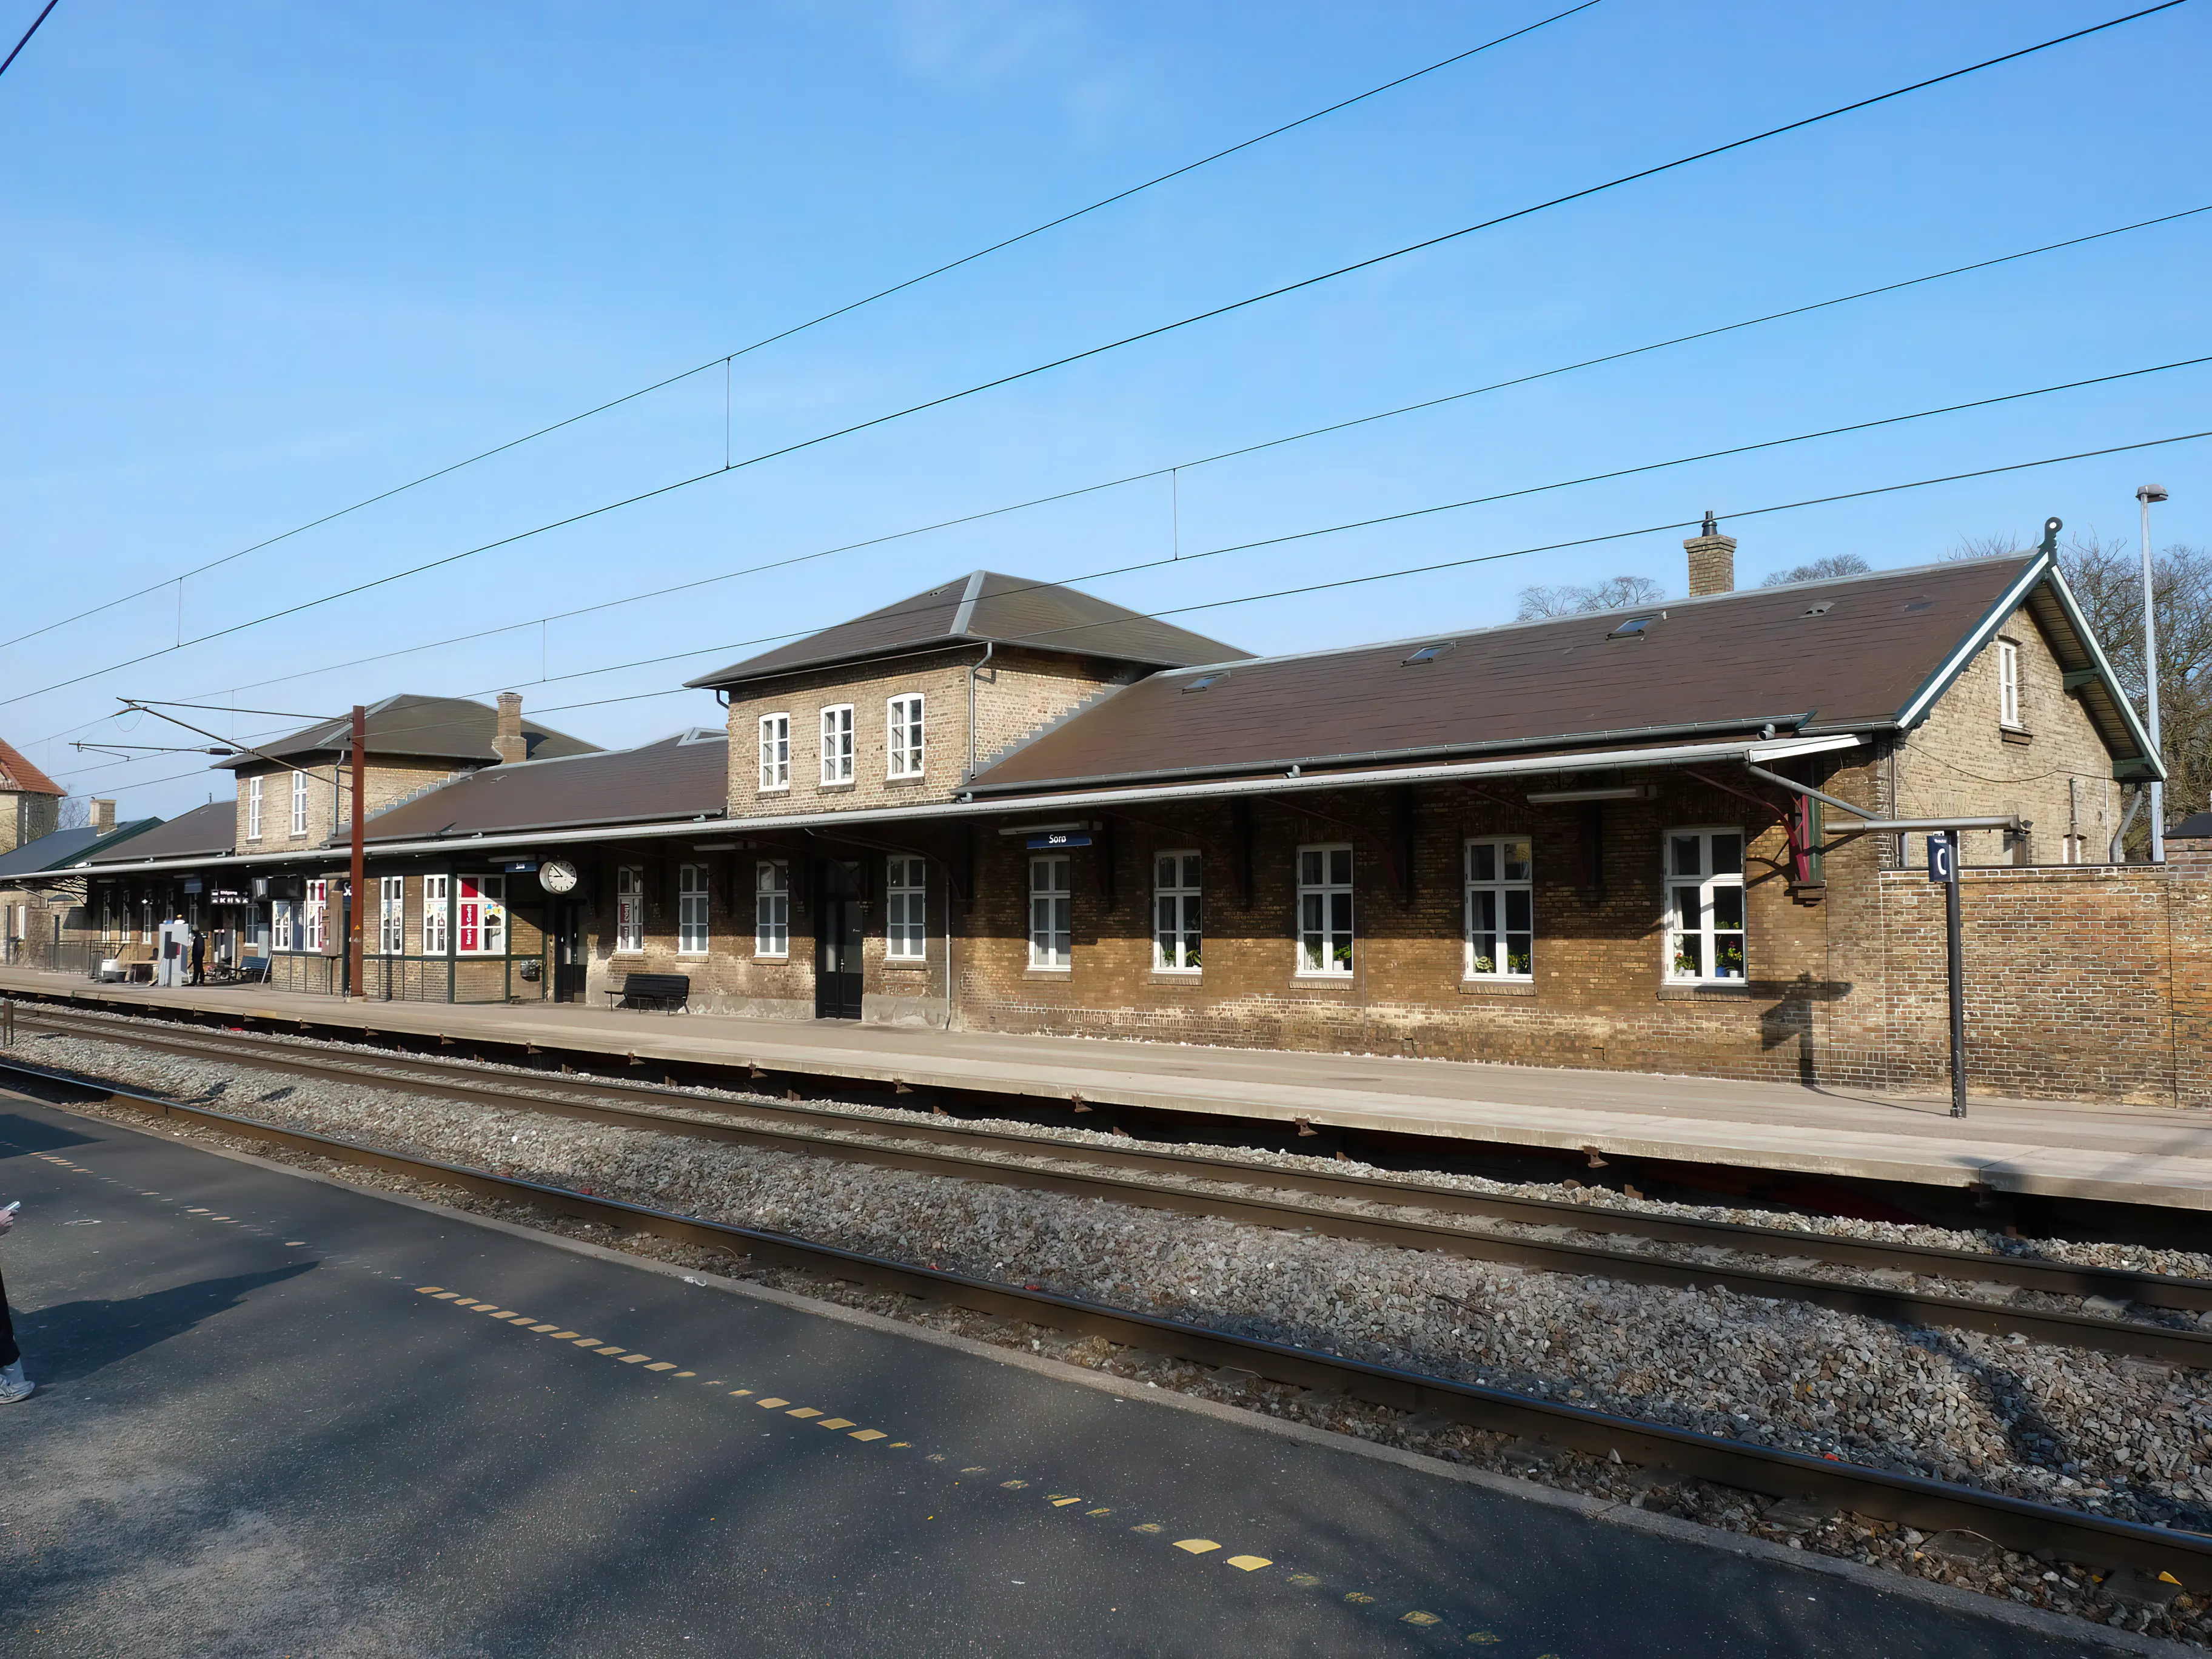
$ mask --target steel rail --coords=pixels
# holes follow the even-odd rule
[[[1740,1441],[1062,1296],[982,1279],[306,1131],[2,1057],[0,1070],[86,1091],[112,1103],[238,1136],[534,1207],[546,1212],[713,1249],[1045,1328],[1103,1338],[1123,1346],[1475,1427],[1774,1497],[1812,1498],[1862,1516],[1930,1530],[1968,1530],[2016,1553],[2044,1552],[2093,1567],[2169,1573],[2194,1593],[2212,1587],[2212,1536],[2152,1527],[1957,1485]]]
[[[157,1050],[252,1065],[358,1085],[398,1090],[631,1128],[1120,1203],[1506,1263],[1545,1271],[1686,1290],[1721,1288],[1740,1295],[1788,1300],[1900,1325],[1960,1328],[2212,1369],[2212,1334],[2008,1304],[1928,1291],[1852,1285],[1778,1270],[1719,1266],[1565,1240],[1526,1238],[1413,1220],[1352,1214],[1313,1200],[1334,1198],[1457,1209],[1460,1213],[1499,1219],[1489,1197],[1439,1187],[1261,1169],[1233,1160],[1097,1147],[1035,1135],[893,1123],[820,1109],[704,1100],[672,1088],[592,1082],[591,1091],[626,1097],[631,1103],[593,1105],[524,1091],[477,1070],[416,1081],[384,1068],[383,1056],[357,1063],[301,1053],[296,1047],[257,1038],[249,1054],[236,1034],[175,1036],[74,1024],[72,1030]],[[2165,1297],[2168,1306],[2212,1307],[2212,1283],[2108,1269],[2077,1268],[1916,1247],[1892,1247],[1851,1243],[1851,1265],[1895,1267],[1911,1259],[1916,1271],[2076,1296],[2124,1292],[2122,1300]],[[1012,1154],[1272,1187],[1304,1195],[1268,1200],[1196,1191],[1105,1172],[1083,1173],[1000,1161]],[[1800,1246],[1806,1234],[1651,1217],[1680,1231],[1673,1240],[1770,1254],[1784,1247],[1797,1260],[1816,1254]],[[675,1115],[666,1107],[736,1115],[803,1115],[815,1127],[771,1127]],[[1507,1200],[1503,1208],[1541,1205],[1544,1221],[1609,1213],[1542,1200]],[[928,1140],[930,1150],[915,1152],[848,1138],[855,1135]],[[398,1064],[451,1073],[448,1064],[404,1055]],[[45,1015],[26,1026],[64,1024]],[[1738,1243],[1738,1233],[1759,1233],[1759,1243]],[[1437,1199],[1474,1201],[1440,1207]]]

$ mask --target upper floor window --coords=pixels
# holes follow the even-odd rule
[[[2000,724],[2014,729],[2021,726],[2019,678],[2020,653],[2018,644],[2010,641],[1999,641],[1997,657]]]
[[[784,957],[789,953],[789,864],[784,860],[765,860],[757,861],[756,875],[756,957]]]
[[[889,775],[893,778],[921,775],[923,771],[924,744],[924,698],[921,693],[912,693],[890,699],[888,707]]]
[[[644,908],[643,871],[641,866],[625,866],[617,867],[616,886],[615,952],[621,953],[642,952],[644,939]]]
[[[503,955],[507,949],[503,875],[465,876],[459,877],[456,927],[458,954]]]
[[[1741,981],[1746,976],[1746,891],[1744,883],[1744,837],[1739,828],[1670,830],[1665,842],[1669,978],[1696,982]]]
[[[1202,857],[1197,851],[1164,851],[1155,854],[1155,970],[1172,972],[1194,972],[1200,970],[1202,923]]]
[[[1528,979],[1532,975],[1533,908],[1531,842],[1526,838],[1470,840],[1465,846],[1466,911],[1468,935],[1467,975]]]
[[[402,877],[386,877],[379,879],[379,925],[377,953],[385,956],[402,956],[405,949],[404,902],[405,878]]]
[[[246,839],[258,840],[262,837],[263,829],[264,778],[258,775],[246,780]]]
[[[683,864],[678,871],[678,954],[702,956],[708,952],[709,867],[703,864]]]
[[[850,784],[854,777],[854,709],[850,704],[826,708],[821,713],[821,732],[820,781],[826,786]]]
[[[448,954],[449,930],[450,878],[443,873],[422,877],[422,909],[421,932],[422,954],[427,957],[442,957]]]
[[[1071,968],[1072,918],[1071,859],[1066,854],[1035,856],[1030,860],[1030,968],[1058,970]]]
[[[790,717],[787,712],[761,716],[758,722],[759,743],[759,788],[763,791],[787,790],[790,780]]]
[[[1304,975],[1349,976],[1353,965],[1352,849],[1349,845],[1302,847],[1298,851],[1299,954],[1297,972]]]
[[[926,887],[926,860],[921,857],[893,856],[888,860],[886,957],[898,961],[921,961],[927,955]]]
[[[304,836],[307,830],[307,779],[305,771],[291,772],[290,819],[289,835],[295,836]]]

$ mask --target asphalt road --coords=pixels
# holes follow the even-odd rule
[[[1493,1654],[1504,1659],[1612,1656],[2079,1656],[2094,1651],[1876,1589],[1611,1525],[1351,1453],[1298,1443],[292,1177],[10,1097],[0,1097],[0,1197],[24,1200],[0,1257],[38,1397],[0,1414],[0,1605],[15,1654],[383,1655]]]

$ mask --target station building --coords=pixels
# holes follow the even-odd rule
[[[1711,528],[1688,542],[1692,596],[1641,607],[1267,659],[1056,585],[978,571],[689,683],[726,705],[724,723],[614,753],[521,722],[519,704],[396,698],[370,717],[364,986],[370,997],[602,1001],[644,975],[694,1013],[1097,1036],[1888,1085],[1930,1080],[1941,1068],[1941,966],[1927,960],[1929,913],[1916,833],[1858,826],[1980,818],[1962,845],[1975,878],[2054,878],[2004,897],[2008,918],[2041,904],[2054,937],[2092,920],[2074,877],[2109,878],[2120,782],[2154,775],[2151,748],[2049,551],[1735,592],[1732,539]],[[347,815],[341,721],[239,757],[227,849],[118,848],[91,874],[90,905],[144,903],[165,880],[236,902],[276,986],[342,989]],[[2011,1085],[2029,1094],[2095,1087],[2047,1022],[2014,1043]],[[2115,1057],[2110,1092],[2142,1093]],[[447,732],[403,749],[402,729]]]

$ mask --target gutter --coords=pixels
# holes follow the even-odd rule
[[[1027,811],[1063,813],[1084,808],[1299,793],[1387,785],[1716,763],[1777,761],[1857,747],[1864,739],[1855,733],[1817,738],[1761,739],[1611,750],[1263,778],[1218,779],[1203,783],[1122,787],[982,801],[958,801],[878,809],[755,817],[738,816],[571,830],[535,829],[471,837],[386,843],[374,850],[386,857],[477,850],[573,846],[708,834],[724,835],[987,817]],[[343,848],[325,848],[271,855],[166,860],[125,866],[73,866],[78,872],[124,875],[327,861],[343,857]]]

